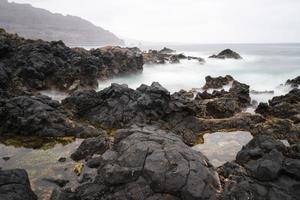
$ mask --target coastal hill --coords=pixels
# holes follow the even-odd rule
[[[67,15],[65,16],[61,14],[55,14],[43,9],[33,7],[29,4],[10,3],[6,0],[0,0],[0,26],[9,32],[17,33],[22,37],[34,39],[41,39],[49,41],[57,40],[61,40],[68,45],[73,46],[92,46],[115,45],[123,45],[125,42],[112,33],[100,27],[95,26],[90,22],[79,17]]]

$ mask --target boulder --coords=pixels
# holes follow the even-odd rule
[[[3,200],[35,200],[39,199],[37,197],[32,190],[30,184],[27,172],[26,171],[21,169],[7,170],[1,170],[0,168],[0,199]]]
[[[95,154],[101,154],[105,152],[109,147],[110,143],[108,138],[104,136],[97,136],[99,137],[92,138],[88,138],[84,140],[81,144],[76,150],[75,152],[71,154],[71,158],[75,161],[86,159],[93,156]]]
[[[300,157],[290,156],[296,153],[292,147],[285,147],[285,145],[269,136],[258,135],[237,154],[236,162],[228,163],[223,166],[219,169],[219,173],[223,184],[224,184],[224,191],[222,195],[222,199],[230,200],[233,199],[256,199],[260,200],[267,199],[298,199],[299,195],[299,162]]]
[[[219,179],[212,166],[202,154],[193,150],[184,144],[179,137],[171,133],[156,129],[153,127],[146,126],[142,127],[133,127],[129,129],[118,130],[116,134],[114,144],[112,148],[116,155],[115,159],[111,160],[102,159],[102,164],[98,169],[98,174],[94,182],[80,185],[74,192],[66,191],[61,191],[61,195],[55,195],[69,198],[55,198],[58,199],[72,199],[73,196],[77,199],[125,199],[180,199],[184,200],[207,199],[215,199],[219,193],[220,187]]]
[[[96,128],[87,124],[72,120],[70,113],[66,112],[58,102],[53,100],[46,96],[18,96],[14,97],[0,101],[0,128],[0,135],[9,135],[14,134],[26,136],[31,135],[45,137],[61,137],[68,136],[85,137],[96,136],[104,134],[104,131]]]
[[[229,75],[224,76],[226,77],[218,76],[220,77],[214,77],[216,78],[209,76],[205,77],[206,82],[204,86],[202,87],[204,90],[211,89],[219,89],[226,85],[228,85],[234,81],[233,77]]]
[[[230,49],[225,49],[227,50],[224,50],[217,55],[213,55],[208,58],[224,59],[242,59],[242,58],[239,54],[235,52]]]
[[[172,49],[165,47],[158,52],[161,54],[169,54],[177,52],[176,51]]]

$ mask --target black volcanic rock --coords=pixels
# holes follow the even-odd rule
[[[110,142],[109,142],[108,138],[102,135],[94,138],[89,138],[84,140],[74,153],[71,154],[71,158],[76,161],[86,159],[94,155],[95,154],[101,154],[105,152],[109,147]]]
[[[65,108],[73,113],[77,120],[86,121],[97,127],[101,127],[107,129],[123,128],[136,124],[154,124],[164,129],[170,130],[183,137],[184,141],[188,144],[192,144],[196,141],[197,134],[206,132],[208,128],[212,130],[220,130],[238,128],[244,130],[248,130],[256,124],[262,122],[262,117],[242,115],[236,118],[235,117],[242,109],[250,105],[249,86],[233,80],[233,85],[229,92],[222,92],[217,95],[212,94],[211,99],[193,98],[193,93],[189,93],[183,91],[171,94],[158,83],[153,82],[151,86],[142,85],[135,90],[131,89],[126,85],[113,84],[109,87],[99,92],[91,91],[81,91],[75,92],[69,97],[65,99],[62,103]],[[230,120],[226,120],[229,116]],[[206,124],[211,126],[207,127]],[[213,119],[217,118],[221,120]]]
[[[66,44],[74,46],[92,46],[115,45],[122,45],[125,43],[112,33],[94,25],[88,21],[77,17],[68,15],[66,16],[59,14],[55,14],[43,9],[33,7],[28,4],[8,3],[7,0],[0,0],[0,26],[10,32],[17,33],[24,37],[34,39],[41,39],[49,41],[58,40],[63,40]]]
[[[258,109],[257,107],[256,112],[261,114],[265,116],[281,118],[285,119],[289,119],[295,122],[296,123],[298,123],[297,117],[300,113],[300,89],[292,89],[288,94],[280,96],[274,97],[273,99],[269,100],[269,104],[263,103],[259,104]]]
[[[294,88],[298,88],[300,85],[300,76],[296,77],[297,78],[287,80],[286,85],[289,85]]]
[[[66,136],[87,137],[96,136],[104,134],[104,131],[83,123],[78,122],[71,119],[72,116],[64,110],[60,104],[56,101],[51,100],[49,97],[43,96],[19,96],[6,99],[0,99],[0,135],[9,135],[14,134],[26,136],[32,135],[36,136],[47,137],[61,137]]]
[[[113,160],[104,155],[98,170],[98,174],[93,182],[84,183],[72,192],[63,189],[53,200],[67,200],[76,199],[80,200],[87,199],[92,200],[101,199],[105,200],[112,199],[174,199],[190,200],[197,199],[215,199],[220,189],[219,179],[212,166],[202,154],[193,150],[184,144],[179,137],[169,132],[167,132],[147,126],[149,127],[133,127],[129,129],[118,130],[116,134],[114,144],[110,152],[114,152]],[[100,158],[93,158],[98,160]]]
[[[233,82],[234,80],[232,76],[228,75],[224,76],[226,77],[218,76],[220,77],[213,77],[209,76],[205,77],[206,82],[204,86],[203,87],[204,90],[211,89],[219,89]]]
[[[98,79],[106,79],[113,76],[124,74],[139,72],[143,70],[143,58],[141,54],[134,49],[117,47],[106,47],[89,51],[79,48],[72,49],[65,46],[63,42],[47,42],[40,40],[27,40],[16,35],[6,33],[4,30],[0,29],[0,44],[5,48],[0,55],[0,86],[3,90],[7,88],[13,91],[17,89],[24,90],[33,90],[56,89],[64,91],[70,91],[82,88],[96,88],[98,85]]]
[[[19,169],[11,170],[1,170],[0,168],[0,199],[3,200],[37,200],[37,196],[35,195],[31,189],[31,188],[27,172],[24,170]]]
[[[257,108],[256,112],[261,114],[268,119],[265,123],[256,125],[258,126],[253,130],[253,134],[260,134],[264,132],[273,135],[273,137],[280,139],[286,139],[292,143],[300,141],[300,128],[299,124],[300,120],[300,89],[294,89],[288,93],[288,94],[276,97],[270,100],[268,104],[266,103],[260,103]]]
[[[172,49],[165,47],[158,52],[161,54],[169,54],[177,52],[176,51]]]
[[[272,137],[261,135],[256,137],[245,146],[238,154],[236,158],[236,162],[227,163],[219,169],[220,176],[224,186],[224,191],[221,198],[227,200],[240,199],[256,199],[260,200],[267,199],[299,199],[299,187],[300,183],[299,178],[300,161],[299,152],[295,146],[287,147],[282,143],[273,139]]]
[[[226,59],[242,59],[242,58],[239,54],[235,52],[230,49],[225,49],[227,50],[224,50],[217,55],[213,55],[208,58]]]
[[[147,52],[143,52],[142,55],[143,53],[144,62],[147,64],[167,64],[165,63],[175,64],[180,63],[180,60],[185,59],[192,60],[190,59],[198,60],[200,64],[204,64],[205,62],[206,61],[202,58],[198,57],[186,56],[183,54],[176,54],[174,53],[175,51],[168,49],[164,49],[160,51],[154,50],[150,50]]]

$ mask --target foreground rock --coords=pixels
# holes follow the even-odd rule
[[[58,102],[52,100],[48,97],[44,96],[19,96],[6,99],[0,99],[0,135],[10,135],[14,134],[26,136],[31,135],[45,137],[59,137],[68,136],[85,137],[96,136],[104,134],[104,131],[83,123],[76,121],[72,120],[70,113],[66,112]]]
[[[37,196],[35,195],[31,189],[31,188],[27,173],[25,170],[18,169],[14,170],[1,170],[0,168],[0,199],[3,200],[37,200]]]
[[[213,168],[206,158],[200,153],[193,150],[184,144],[178,136],[150,127],[138,128],[140,127],[134,127],[130,129],[125,129],[117,131],[113,147],[97,159],[94,164],[98,162],[98,165],[93,165],[98,167],[98,174],[93,181],[84,183],[73,192],[66,190],[54,193],[52,199],[55,200],[62,200],[75,199],[80,200],[87,199],[91,200],[102,199],[104,200],[109,199],[143,199],[147,200],[156,199],[180,199],[184,200],[207,199],[216,199],[220,189],[220,185],[218,177]]]
[[[274,200],[289,199],[294,200],[299,199],[300,193],[299,194],[300,178],[300,151],[299,144],[291,147],[286,147],[283,143],[279,142],[268,136],[261,135],[256,137],[238,153],[235,162],[225,164],[219,171],[224,189],[222,199],[228,200],[237,199],[258,199],[256,200],[270,199]]]
[[[1,89],[5,89],[13,91],[17,89],[33,91],[37,90],[56,89],[64,91],[70,91],[82,88],[96,88],[98,84],[97,80],[128,73],[139,72],[143,69],[143,59],[142,54],[129,48],[113,47],[107,47],[89,51],[79,48],[73,49],[66,47],[64,43],[60,41],[56,42],[47,42],[40,40],[27,40],[16,35],[6,33],[2,28],[0,31],[0,85]]]
[[[208,58],[224,59],[242,59],[242,58],[239,54],[235,52],[230,49],[225,49],[227,50],[224,50],[217,55],[213,55]]]
[[[76,161],[82,160],[91,157],[95,154],[102,154],[109,148],[110,144],[110,142],[108,138],[102,135],[94,138],[89,138],[84,140],[75,152],[71,154],[71,158]]]

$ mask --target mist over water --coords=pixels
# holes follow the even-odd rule
[[[262,91],[269,91],[273,90],[276,93],[272,94],[252,95],[252,99],[259,101],[259,102],[266,101],[274,96],[282,95],[288,92],[291,88],[280,85],[285,83],[287,79],[294,78],[300,74],[300,44],[247,44],[219,45],[201,45],[179,46],[167,46],[177,50],[177,53],[183,53],[190,56],[198,56],[206,59],[206,63],[202,66],[198,61],[192,60],[181,60],[181,64],[145,65],[143,73],[129,76],[115,78],[108,81],[99,83],[99,90],[109,86],[112,83],[127,84],[132,88],[136,88],[143,84],[150,84],[155,81],[159,83],[171,92],[175,92],[181,89],[189,90],[193,88],[200,88],[204,85],[206,76],[210,75],[214,77],[219,76],[231,75],[237,80],[251,86],[251,90]],[[218,53],[226,48],[230,48],[235,51],[241,54],[244,60],[229,60],[207,59],[208,56]],[[146,49],[159,49],[164,46],[153,46],[151,47],[143,47]]]

